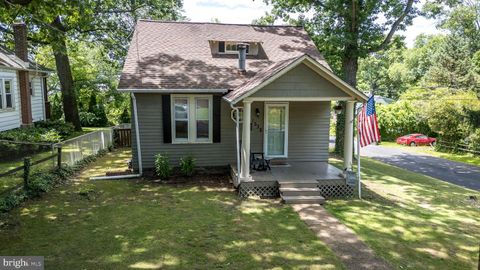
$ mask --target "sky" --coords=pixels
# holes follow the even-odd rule
[[[211,22],[214,18],[223,23],[236,23],[249,24],[255,19],[259,18],[271,9],[261,0],[188,0],[184,0],[184,5],[185,15],[193,22]],[[421,33],[430,34],[440,33],[440,31],[436,29],[434,21],[421,17],[414,18],[414,20],[412,25],[408,27],[406,31],[396,32],[406,37],[406,42],[408,47],[412,47],[415,37]]]

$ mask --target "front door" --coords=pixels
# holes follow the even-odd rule
[[[264,150],[266,157],[271,158],[286,158],[288,153],[288,103],[265,103],[265,121]]]

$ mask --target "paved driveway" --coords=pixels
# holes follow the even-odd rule
[[[458,185],[476,190],[480,190],[480,167],[475,166],[426,155],[418,153],[414,153],[404,150],[395,148],[385,147],[375,145],[371,145],[361,149],[361,155],[365,156],[399,167],[415,172],[420,173]]]

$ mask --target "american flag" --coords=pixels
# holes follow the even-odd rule
[[[372,95],[365,104],[364,103],[360,113],[358,115],[357,124],[358,132],[360,139],[360,146],[363,147],[368,145],[374,142],[380,142],[380,135],[375,108],[374,96]]]

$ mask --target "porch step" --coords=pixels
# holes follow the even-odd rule
[[[284,187],[282,185],[279,189],[282,196],[318,196],[320,195],[320,191],[316,186],[315,188],[311,187],[303,187],[299,188],[293,187]]]
[[[287,204],[322,204],[325,202],[325,198],[321,196],[282,196],[283,201]]]
[[[282,181],[280,182],[279,183],[280,187],[285,188],[316,188],[318,185],[318,181],[296,181],[286,182]]]

